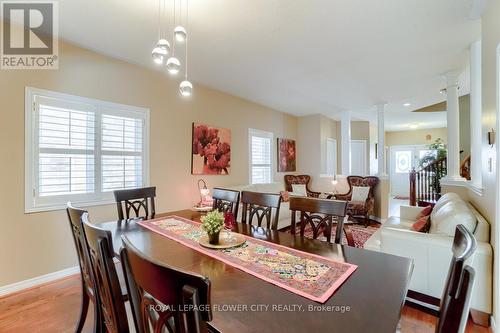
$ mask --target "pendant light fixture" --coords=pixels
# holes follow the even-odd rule
[[[170,50],[170,43],[163,37],[162,24],[162,15],[165,9],[165,0],[158,0],[158,41],[156,45],[152,51],[152,57],[154,62],[159,65],[163,64]],[[163,8],[162,5],[162,1],[163,1]]]
[[[173,40],[172,55],[167,61],[166,66],[167,70],[170,74],[175,75],[179,73],[181,65],[179,59],[175,57],[175,48],[176,44],[175,35],[175,31],[174,33]],[[175,28],[176,22],[176,0],[174,0],[173,9],[173,25]]]
[[[186,32],[185,39],[185,72],[184,80],[180,83],[179,90],[181,94],[181,95],[186,97],[191,96],[193,88],[192,82],[188,81],[188,37]],[[189,27],[188,21],[188,17],[189,11],[188,13],[189,5],[188,0],[186,0],[186,27],[190,28]]]

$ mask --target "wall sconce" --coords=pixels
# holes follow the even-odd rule
[[[495,142],[495,133],[493,128],[489,131],[488,131],[487,135],[488,143],[490,146],[493,146]]]
[[[206,203],[209,196],[210,192],[210,191],[207,187],[206,183],[203,179],[199,179],[198,182],[198,187],[200,194],[200,201],[198,205],[198,206],[202,207],[205,201]],[[203,188],[202,186],[203,184]]]
[[[333,180],[332,179],[331,183],[333,186],[333,194],[337,194],[337,190],[336,187],[338,183],[338,179],[337,181],[336,176],[334,173]]]

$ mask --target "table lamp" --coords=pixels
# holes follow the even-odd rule
[[[200,194],[200,201],[198,205],[202,207],[204,203],[208,201],[209,197],[210,191],[207,187],[206,183],[203,179],[199,179],[198,182],[198,187]]]

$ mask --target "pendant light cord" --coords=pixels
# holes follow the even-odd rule
[[[175,54],[175,44],[176,46],[175,36],[176,18],[176,0],[173,0],[173,24],[174,28],[173,31],[172,48],[172,55],[174,58]]]
[[[185,0],[186,2],[186,31],[185,50],[185,80],[187,80],[188,72],[188,40],[190,35],[189,26],[189,0]]]
[[[158,0],[158,40],[162,39],[161,38],[161,1],[163,0]]]

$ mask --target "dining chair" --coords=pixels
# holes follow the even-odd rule
[[[266,228],[268,229],[277,230],[278,228],[279,213],[281,201],[281,194],[262,193],[246,191],[242,191],[241,195],[242,209],[242,223],[247,223],[252,224],[254,217],[256,218],[258,227],[262,227],[265,218]]]
[[[94,311],[94,315],[93,332],[97,332],[100,327],[100,312],[96,292],[95,282],[90,261],[90,255],[82,223],[81,218],[87,211],[73,207],[71,203],[68,201],[66,210],[77,254],[81,275],[82,297],[82,301],[80,314],[76,328],[77,333],[82,332],[87,316],[89,306],[91,301],[93,303]]]
[[[141,188],[121,190],[114,191],[114,195],[117,207],[118,215],[120,220],[131,218],[130,214],[132,209],[136,217],[144,216],[145,217],[153,217],[155,214],[155,207],[156,187],[144,187],[146,188]],[[145,214],[141,214],[141,207]]]
[[[235,219],[238,217],[238,213],[240,197],[240,192],[232,190],[219,188],[214,188],[212,192],[213,204],[213,209],[225,213],[230,212],[234,215]]]
[[[212,318],[210,299],[211,284],[208,278],[161,264],[146,256],[134,247],[132,243],[124,236],[122,236],[123,246],[120,252],[121,261],[125,272],[130,298],[138,332],[161,332],[165,331],[179,333],[203,333],[208,332],[207,324]]]
[[[456,332],[460,333],[464,332],[468,317],[470,300],[474,279],[475,273],[473,268],[465,264],[466,260],[471,257],[477,248],[477,244],[474,236],[465,226],[460,224],[456,227],[452,250],[453,253],[440,306],[438,323],[436,327],[436,333]]]
[[[306,226],[310,224],[313,234],[313,239],[317,239],[321,230],[329,243],[331,240],[332,225],[335,221],[337,225],[334,242],[340,245],[344,226],[344,218],[346,215],[346,210],[347,202],[343,201],[302,197],[290,197],[290,209],[292,214],[291,229],[291,233],[295,235],[297,213],[300,213],[300,219],[299,223],[300,229],[300,236],[304,236]]]
[[[85,212],[81,217],[88,245],[90,262],[93,274],[95,278],[96,292],[100,309],[100,313],[102,317],[101,328],[102,332],[124,333],[128,333],[129,329],[125,307],[125,302],[127,299],[127,292],[123,289],[119,279],[118,274],[114,260],[114,252],[111,232],[100,228],[90,223],[88,219],[88,213]]]

